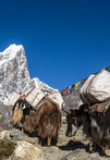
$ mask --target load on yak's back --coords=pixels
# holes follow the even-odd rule
[[[81,88],[79,93],[80,95],[80,97],[83,103],[79,108],[78,110],[68,110],[67,108],[63,107],[62,106],[63,111],[67,113],[67,130],[66,135],[68,136],[72,136],[76,133],[78,128],[82,125],[83,127],[83,132],[89,139],[90,143],[90,151],[94,151],[96,148],[93,146],[100,146],[105,154],[110,156],[110,74],[109,72],[104,70],[104,71],[101,72],[95,75],[93,74],[89,76],[86,82]],[[72,131],[72,124],[74,125],[75,129],[74,134]]]
[[[24,133],[25,132],[31,134],[35,133],[37,137],[38,135],[39,137],[39,142],[43,145],[46,143],[47,146],[51,146],[51,144],[57,144],[59,134],[61,126],[61,107],[63,103],[63,99],[60,93],[61,92],[57,92],[49,94],[48,95],[43,92],[38,88],[33,88],[26,91],[25,92],[25,93],[20,94],[13,92],[9,97],[9,101],[10,103],[13,107],[13,112],[11,121],[13,125],[13,126],[20,127]]]
[[[101,72],[96,75],[92,74],[93,75],[90,75],[85,84],[81,87],[80,92],[80,96],[84,104],[88,104],[89,106],[89,102],[91,104],[93,103],[102,102],[108,99],[109,97],[110,99],[110,74],[109,72],[104,70],[104,71]]]

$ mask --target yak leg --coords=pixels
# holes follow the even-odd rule
[[[73,135],[74,137],[77,131],[77,126],[74,125],[73,131]]]
[[[110,141],[109,137],[104,139],[103,138],[100,142],[100,145],[104,153],[108,156],[110,156]]]
[[[48,141],[47,144],[48,142],[47,146],[50,147],[51,145],[51,136],[49,136],[47,137]]]
[[[96,144],[94,138],[89,138],[89,149],[91,152],[95,152],[94,151],[96,148]]]
[[[72,123],[69,124],[69,122],[67,126],[66,136],[71,137],[72,137]]]
[[[110,147],[102,147],[103,152],[108,156],[110,156]]]
[[[24,128],[22,126],[22,133],[24,133]]]

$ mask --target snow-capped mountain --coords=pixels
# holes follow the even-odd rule
[[[0,103],[2,103],[5,105],[9,105],[8,98],[8,97],[13,91],[19,93],[24,91],[30,88],[35,87],[39,88],[44,92],[49,93],[54,92],[58,92],[58,90],[55,90],[39,80],[39,78],[33,78],[31,81],[30,75],[28,70],[27,61],[25,54],[25,51],[22,45],[18,45],[12,44],[14,45],[11,45],[6,49],[2,52],[0,52]]]

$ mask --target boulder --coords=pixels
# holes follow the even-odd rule
[[[19,160],[17,159],[22,160],[44,160],[43,153],[41,149],[36,147],[36,146],[33,145],[25,141],[19,141],[18,143],[17,141],[17,146],[13,154],[13,160]]]

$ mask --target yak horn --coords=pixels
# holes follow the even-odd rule
[[[71,114],[71,111],[63,106],[62,105],[62,110],[68,114]]]

